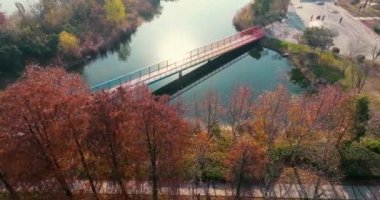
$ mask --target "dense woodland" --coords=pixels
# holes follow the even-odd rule
[[[2,195],[15,199],[23,197],[38,198],[72,198],[84,195],[96,198],[106,198],[105,193],[110,193],[121,198],[138,199],[141,191],[148,183],[153,199],[158,199],[160,189],[168,187],[171,195],[176,195],[180,186],[187,183],[196,185],[201,183],[207,188],[216,183],[228,183],[235,192],[237,200],[247,186],[260,183],[269,186],[277,182],[283,170],[288,167],[297,167],[310,170],[324,180],[338,181],[348,177],[374,177],[373,172],[380,162],[379,145],[375,140],[361,139],[366,133],[366,126],[368,118],[368,101],[343,90],[336,86],[327,86],[315,94],[308,94],[293,96],[280,85],[275,91],[265,93],[254,101],[250,90],[247,86],[236,87],[227,104],[222,104],[217,93],[212,90],[196,103],[195,117],[188,117],[189,107],[179,101],[169,103],[168,98],[153,96],[145,85],[131,89],[119,89],[113,93],[105,92],[92,93],[78,75],[66,73],[63,69],[55,68],[45,69],[33,66],[27,69],[22,79],[0,93],[0,180],[7,193]],[[108,189],[104,190],[104,184],[110,185]]]
[[[26,64],[35,63],[39,63],[45,65],[57,65],[69,67],[77,63],[85,58],[92,57],[110,50],[119,48],[120,42],[127,40],[128,38],[144,20],[151,20],[155,15],[159,14],[161,9],[159,0],[58,0],[41,0],[37,4],[27,5],[16,3],[18,11],[12,15],[7,17],[2,13],[0,13],[0,76],[21,74]]]

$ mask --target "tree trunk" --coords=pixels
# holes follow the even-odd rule
[[[208,187],[204,188],[204,189],[206,200],[211,200],[211,197],[209,193],[210,182],[211,181],[207,180],[207,185],[206,186]]]
[[[119,164],[116,157],[116,153],[112,145],[109,146],[111,153],[111,157],[113,168],[117,175],[116,180],[121,190],[122,194],[122,196],[125,198],[123,199],[128,199],[128,194],[124,186],[123,181],[120,175],[121,175],[120,173]]]
[[[240,200],[241,196],[241,181],[239,180],[237,184],[235,198],[233,199],[237,200]]]
[[[235,198],[233,199],[238,200],[242,199],[241,198],[241,186],[243,179],[243,173],[245,168],[246,158],[245,160],[246,156],[246,151],[244,151],[243,154],[242,160],[240,168],[239,177],[237,181],[236,190]]]
[[[93,193],[95,199],[99,199],[98,196],[94,182],[92,177],[89,171],[89,169],[85,160],[84,154],[82,149],[76,136],[74,136],[75,138],[75,142],[79,152],[82,165],[85,171],[87,177],[90,183],[90,186]]]
[[[366,8],[367,4],[368,6],[369,0],[366,0],[363,6],[363,8]]]
[[[56,170],[55,175],[56,173],[56,179],[60,185],[62,190],[63,190],[68,199],[73,199],[73,195],[70,188],[69,187],[66,181],[66,180],[60,171],[56,169],[55,172]]]
[[[158,179],[157,175],[156,162],[155,155],[152,155],[151,160],[151,168],[152,166],[151,172],[152,188],[152,190],[153,200],[158,200]]]
[[[18,200],[19,198],[15,190],[11,184],[7,181],[4,175],[0,172],[0,182],[3,183],[6,189],[9,193],[10,195],[10,199],[13,199]]]

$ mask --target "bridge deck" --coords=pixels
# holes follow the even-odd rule
[[[111,90],[115,89],[119,87],[127,87],[132,86],[138,84],[151,84],[157,81],[187,69],[201,63],[216,57],[232,50],[236,49],[240,47],[258,40],[262,38],[265,34],[262,29],[257,27],[252,28],[244,31],[237,34],[218,41],[213,43],[191,51],[186,54],[180,58],[174,61],[168,60],[164,61],[152,66],[144,68],[121,77],[111,80],[107,82],[94,87],[91,89],[95,91],[100,90]]]

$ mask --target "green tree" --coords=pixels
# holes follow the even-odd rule
[[[0,32],[0,64],[0,72],[4,72],[14,74],[22,70],[24,64],[24,60],[22,56],[22,53],[17,45],[13,44],[15,43],[14,39],[10,35],[6,33]]]
[[[302,42],[313,48],[320,48],[321,50],[325,50],[329,48],[333,45],[333,34],[329,29],[322,27],[308,27],[310,28],[306,28],[303,34],[302,38]]]
[[[106,16],[106,20],[113,23],[119,23],[126,17],[126,13],[125,10],[126,10],[124,2],[121,0],[107,0],[105,3],[104,7]]]
[[[364,96],[359,98],[356,103],[356,112],[354,126],[354,130],[356,135],[355,139],[357,140],[361,138],[361,137],[365,135],[367,125],[369,118],[370,120],[369,111],[369,98]]]
[[[43,31],[39,25],[37,26],[28,26],[21,29],[21,38],[16,42],[19,48],[25,57],[31,57],[41,59],[45,59],[53,56],[57,53],[58,49],[58,38],[57,34],[52,33],[48,34]]]

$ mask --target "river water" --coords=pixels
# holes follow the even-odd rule
[[[121,45],[121,50],[106,54],[107,56],[100,57],[85,65],[81,71],[85,79],[90,86],[96,85],[129,73],[133,71],[156,63],[163,60],[181,55],[188,51],[236,33],[232,23],[233,17],[239,9],[252,0],[181,0],[177,1],[161,1],[162,9],[161,14],[155,17],[152,21],[143,23],[131,38],[129,44]],[[290,91],[295,92],[301,91],[299,87],[291,83],[288,79],[288,73],[292,67],[288,60],[269,50],[265,51],[258,60],[248,55],[237,62],[181,95],[182,99],[186,99],[191,100],[194,95],[202,95],[205,91],[216,90],[223,96],[229,96],[233,87],[237,85],[247,84],[252,87],[257,96],[265,90],[273,90],[278,84],[282,84],[288,87]],[[165,84],[165,80],[152,86],[153,90]]]

